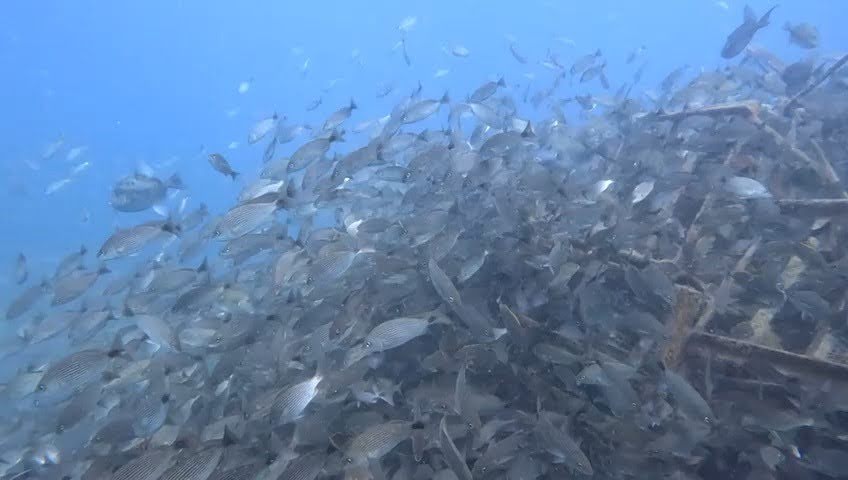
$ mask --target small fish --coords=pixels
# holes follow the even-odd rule
[[[333,142],[344,141],[339,133],[333,131],[327,138],[316,138],[306,143],[297,149],[290,157],[287,166],[287,172],[290,173],[296,172],[304,169],[326,154]]]
[[[83,161],[72,169],[70,173],[70,176],[75,176],[83,172],[92,166],[91,162],[87,161]]]
[[[573,75],[581,74],[593,65],[597,58],[601,57],[602,53],[600,48],[593,53],[588,54],[578,58],[572,65],[569,72]]]
[[[103,243],[97,254],[98,258],[105,260],[115,259],[135,254],[154,242],[168,235],[177,236],[182,229],[171,220],[149,222],[131,227],[117,230]]]
[[[78,298],[88,290],[98,279],[100,275],[110,273],[110,270],[104,267],[101,267],[96,270],[88,271],[77,271],[56,280],[53,289],[54,295],[50,305],[60,305],[68,303]]]
[[[404,33],[410,31],[417,24],[418,20],[416,16],[408,16],[403,18],[396,29]]]
[[[48,144],[44,149],[42,155],[42,160],[48,160],[53,157],[63,148],[65,144],[65,140],[64,135],[60,135],[58,139]]]
[[[513,58],[521,64],[527,64],[528,61],[527,61],[526,57],[519,53],[514,42],[509,43],[509,48]]]
[[[325,452],[320,450],[316,450],[305,454],[300,454],[287,465],[283,473],[276,479],[281,480],[315,480],[321,473],[327,460],[327,456]]]
[[[62,189],[69,184],[70,184],[73,179],[69,177],[68,178],[64,178],[53,182],[46,187],[45,191],[45,195],[52,195]]]
[[[232,178],[232,180],[235,180],[239,174],[239,172],[234,171],[224,156],[216,152],[208,155],[208,160],[210,164],[216,171]]]
[[[255,144],[264,138],[267,134],[276,129],[278,122],[278,116],[275,112],[272,116],[263,119],[257,122],[251,129],[248,136],[248,144]]]
[[[567,433],[561,429],[556,427],[551,421],[549,412],[539,412],[539,419],[535,431],[539,439],[542,448],[567,465],[573,470],[582,474],[592,476],[594,472],[593,468],[588,458],[573,438]]]
[[[345,451],[345,462],[351,465],[367,465],[370,459],[379,459],[389,453],[399,444],[411,436],[412,430],[412,423],[407,421],[394,420],[385,423],[374,425],[366,429],[352,440]]]
[[[451,50],[451,54],[457,57],[461,58],[465,58],[469,56],[470,52],[465,46],[461,45],[455,45]]]
[[[334,112],[327,118],[322,128],[323,130],[327,131],[335,129],[338,127],[351,116],[353,110],[357,109],[357,105],[353,99],[351,99],[349,105]]]
[[[323,98],[321,97],[317,97],[308,103],[305,108],[307,112],[309,112],[313,111],[319,107],[323,102]]]
[[[307,407],[318,394],[317,387],[323,378],[322,374],[317,374],[312,377],[302,382],[295,384],[281,392],[275,399],[271,407],[271,412],[280,424],[284,424],[292,422],[300,418]]]
[[[788,22],[784,24],[784,29],[788,32],[790,37],[790,41],[802,48],[807,49],[813,49],[818,47],[820,42],[820,37],[818,29],[814,26],[808,23],[804,22],[793,25]]]
[[[94,349],[86,349],[65,356],[48,367],[36,389],[36,394],[41,397],[59,402],[72,396],[90,384],[100,379],[103,374],[108,368],[112,358],[117,357],[121,352],[117,350],[106,351]]]
[[[427,318],[409,317],[401,317],[381,323],[371,330],[361,343],[351,348],[345,358],[345,365],[350,366],[368,355],[385,351],[399,347],[420,336],[425,334],[430,324]]]
[[[181,350],[178,337],[175,330],[169,324],[165,319],[158,315],[139,314],[129,317],[134,320],[139,329],[144,332],[152,343],[162,347],[177,351]]]
[[[66,275],[79,267],[82,263],[83,258],[87,253],[87,248],[82,244],[79,249],[65,256],[59,263],[54,273],[53,278],[55,279]]]
[[[441,98],[437,100],[433,99],[423,100],[413,104],[406,109],[402,115],[400,121],[404,124],[409,124],[424,120],[437,112],[441,106],[450,103],[450,97],[446,91]]]
[[[14,273],[14,280],[18,285],[23,284],[27,280],[29,273],[28,274],[27,261],[26,257],[23,253],[19,253],[17,257],[15,262]]]
[[[734,176],[724,180],[724,186],[725,190],[741,199],[755,199],[770,198],[772,196],[764,185],[757,181],[748,177]]]
[[[217,239],[225,241],[234,239],[250,233],[255,230],[271,221],[276,211],[281,207],[281,203],[275,198],[261,202],[255,201],[239,205],[231,209],[219,219],[212,233]]]
[[[443,416],[440,422],[438,435],[440,448],[442,451],[446,462],[458,479],[463,480],[472,480],[473,476],[467,465],[465,458],[460,452],[453,441],[448,430],[446,420],[447,416]]]
[[[428,263],[428,269],[431,282],[434,288],[443,301],[450,306],[458,305],[462,303],[460,294],[451,280],[433,259],[430,259]]]
[[[747,4],[744,9],[744,22],[734,30],[727,38],[721,52],[721,56],[726,59],[730,59],[736,56],[746,48],[753,38],[757,31],[769,25],[769,16],[777,7],[776,5],[771,8],[758,20],[755,13]]]
[[[650,195],[654,188],[654,180],[649,180],[640,183],[633,189],[631,200],[631,204],[635,205],[641,202]]]
[[[79,147],[74,147],[69,150],[66,157],[66,161],[71,162],[75,160],[89,148],[86,146],[77,146]]]
[[[498,81],[494,82],[493,81],[487,82],[476,89],[469,98],[468,102],[478,103],[486,100],[496,93],[497,89],[506,87],[506,84],[502,76]]]
[[[441,78],[446,76],[450,73],[450,69],[439,69],[434,73],[433,77],[436,78]]]
[[[635,49],[629,53],[627,58],[626,61],[627,64],[631,64],[635,59],[644,55],[646,48],[644,45]]]
[[[237,90],[239,94],[244,94],[248,92],[251,86],[252,80],[252,79],[249,80],[240,82]]]

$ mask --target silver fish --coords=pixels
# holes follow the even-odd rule
[[[248,137],[248,144],[255,144],[261,140],[269,133],[277,127],[278,117],[276,113],[270,117],[265,118],[259,121],[252,127]]]
[[[460,294],[453,283],[444,271],[438,265],[435,260],[431,259],[428,264],[428,269],[432,285],[441,298],[450,306],[458,305],[462,303]]]
[[[318,394],[317,387],[323,378],[323,376],[318,374],[302,382],[293,385],[280,393],[275,399],[271,409],[272,415],[279,418],[279,422],[283,424],[292,422],[300,418],[306,408]]]
[[[399,444],[411,436],[412,423],[407,421],[394,420],[388,422],[371,426],[354,438],[348,446],[345,452],[345,462],[354,465],[366,465],[370,459],[379,459],[389,453]]]
[[[770,9],[758,20],[752,9],[746,5],[744,11],[744,22],[734,30],[727,38],[720,55],[727,60],[736,56],[746,48],[753,38],[757,31],[769,25],[769,16],[777,6],[775,5]]]
[[[220,218],[215,227],[213,234],[218,240],[231,240],[245,235],[267,224],[273,220],[275,212],[280,208],[281,204],[279,200],[272,199],[267,201],[246,203],[237,206],[231,209]]]
[[[211,166],[217,171],[223,175],[230,176],[232,180],[236,180],[239,174],[239,172],[234,171],[224,156],[218,153],[213,153],[208,155],[208,161]]]
[[[333,130],[327,138],[317,138],[310,141],[301,146],[289,157],[289,161],[287,165],[287,172],[291,173],[299,171],[307,167],[320,158],[324,157],[333,142],[342,141],[342,136]]]
[[[115,231],[103,244],[96,255],[103,260],[110,260],[132,255],[139,252],[156,241],[167,237],[178,235],[181,231],[179,226],[170,221],[154,221]]]

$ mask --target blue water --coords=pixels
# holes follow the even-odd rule
[[[93,253],[116,226],[125,226],[156,216],[151,212],[128,214],[116,212],[108,205],[109,189],[116,179],[135,170],[141,162],[153,166],[162,178],[178,171],[189,188],[189,209],[205,201],[215,213],[231,205],[242,185],[259,171],[264,144],[247,146],[247,132],[256,121],[275,112],[293,122],[319,126],[327,115],[354,98],[360,106],[347,126],[383,116],[420,81],[426,97],[438,97],[447,89],[455,99],[462,99],[481,82],[503,76],[519,98],[528,80],[523,74],[535,72],[534,89],[547,88],[554,74],[538,64],[549,48],[568,66],[576,57],[600,48],[608,62],[607,74],[614,88],[629,80],[642,60],[626,66],[623,59],[637,46],[645,45],[648,65],[638,92],[655,87],[668,72],[683,64],[712,70],[727,63],[718,55],[727,34],[741,22],[743,2],[730,0],[727,10],[711,0],[573,1],[288,2],[267,0],[244,2],[155,0],[127,2],[45,0],[40,2],[6,2],[0,20],[0,86],[2,105],[0,145],[2,265],[11,265],[19,250],[30,258],[30,282],[51,273],[61,256],[85,243]],[[808,21],[818,26],[822,35],[821,55],[843,52],[848,48],[848,32],[844,27],[848,4],[842,0],[785,1],[772,16],[772,25],[754,39],[788,61],[805,53],[789,43],[782,23]],[[202,150],[223,152],[245,179],[234,183],[210,169]],[[52,196],[45,196],[44,189],[85,159],[93,166]],[[398,23],[410,14],[419,20],[406,39],[411,68],[393,48],[400,38]],[[51,160],[40,162],[44,147],[62,135],[66,146]],[[518,48],[531,62],[520,66],[508,52],[507,34],[515,36]],[[563,87],[560,94],[603,93],[597,83]],[[18,292],[5,273],[0,280],[0,305]],[[460,43],[472,52],[468,58],[456,58],[442,51]],[[384,82],[396,85],[395,92],[382,100],[374,94]],[[65,160],[69,147],[88,147],[74,163]],[[305,106],[320,95],[324,103],[314,112],[305,112]],[[750,1],[757,13],[765,12],[772,2]],[[238,93],[239,82],[253,79],[247,93]],[[278,156],[289,152],[298,145],[298,141],[277,149]],[[533,117],[532,106],[520,104],[522,114]],[[433,78],[437,69],[450,69],[448,76]],[[361,52],[360,63],[351,58],[354,48]],[[447,124],[445,109],[435,126]],[[91,213],[88,223],[80,222],[84,210]],[[338,83],[327,92],[321,92],[336,78]],[[353,149],[353,139],[339,149]],[[302,74],[301,67],[309,58],[309,68]]]

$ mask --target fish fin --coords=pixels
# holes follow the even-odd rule
[[[500,87],[506,87],[505,79],[502,75],[497,82],[497,85]]]
[[[445,92],[441,98],[439,103],[446,104],[450,103],[450,99],[448,91],[445,91]]]
[[[351,98],[350,101],[349,109],[352,110],[357,109],[358,107],[358,106],[353,98]]]
[[[234,182],[240,174],[240,172],[232,171],[229,174],[229,175]]]

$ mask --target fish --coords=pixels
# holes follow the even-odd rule
[[[68,185],[74,180],[70,177],[64,178],[53,182],[46,187],[44,193],[45,195],[49,196],[54,194]]]
[[[590,476],[594,475],[594,470],[591,462],[574,439],[567,433],[561,429],[556,427],[551,421],[550,416],[547,412],[540,412],[538,421],[534,432],[538,436],[542,446],[547,452],[551,454],[558,460],[566,464],[574,471],[581,474]]]
[[[224,175],[230,176],[233,181],[238,177],[240,173],[233,170],[229,163],[224,156],[218,153],[213,153],[208,155],[208,159],[209,163],[215,170]]]
[[[787,21],[784,26],[784,30],[788,32],[791,42],[800,47],[806,49],[814,49],[818,47],[820,42],[820,35],[818,29],[810,23],[803,22],[793,25]]]
[[[354,110],[358,108],[353,99],[351,99],[349,105],[334,112],[325,120],[322,130],[329,131],[334,130],[337,128],[349,118]]]
[[[580,73],[581,75],[595,63],[597,59],[601,57],[602,53],[600,49],[595,51],[595,52],[581,56],[582,57],[577,58],[568,71],[572,74],[571,75],[575,76]]]
[[[27,260],[24,254],[19,252],[16,258],[13,277],[15,283],[19,285],[25,283],[29,275],[29,272],[27,266]]]
[[[725,190],[741,199],[753,199],[772,198],[766,187],[756,180],[747,177],[737,176],[733,176],[724,180],[724,186]]]
[[[438,294],[442,299],[446,303],[450,306],[460,305],[462,301],[459,291],[456,288],[452,281],[433,259],[430,259],[428,263],[428,269],[431,283]]]
[[[279,119],[276,113],[275,113],[269,117],[264,118],[253,125],[248,135],[248,143],[252,145],[260,141],[273,131],[277,129]],[[230,174],[219,170],[226,174]],[[212,166],[215,166],[214,162]]]
[[[510,52],[516,61],[523,65],[528,63],[526,57],[519,53],[516,46],[515,42],[510,42],[509,46]]]
[[[298,456],[289,463],[283,473],[277,478],[280,480],[315,480],[321,474],[327,459],[325,452],[316,450]]]
[[[321,97],[317,97],[309,102],[304,109],[308,112],[314,111],[315,110],[320,106],[321,106],[323,102],[323,98]]]
[[[44,160],[48,160],[52,158],[64,147],[65,143],[65,138],[62,133],[57,139],[45,146],[42,152],[41,159]]]
[[[72,353],[49,365],[36,388],[35,396],[40,400],[50,399],[60,402],[73,396],[89,385],[99,380],[108,369],[112,359],[121,354],[120,350],[114,350],[105,351],[97,349],[87,349]]]
[[[170,220],[149,222],[122,229],[118,229],[108,238],[104,242],[98,251],[97,257],[102,260],[111,260],[136,254],[154,242],[169,236],[176,236],[180,234],[181,228]]]
[[[352,347],[345,358],[345,365],[350,366],[366,356],[372,354],[394,349],[420,336],[425,334],[431,322],[426,318],[401,317],[384,322],[374,327],[359,345]]]
[[[412,422],[395,420],[371,426],[352,439],[344,454],[344,461],[350,465],[367,465],[369,460],[373,459],[378,460],[390,452],[403,441],[410,437],[412,430]]]
[[[63,305],[72,301],[78,298],[88,291],[101,275],[111,273],[108,268],[102,266],[97,269],[88,271],[82,270],[78,270],[56,280],[53,285],[53,297],[51,301],[51,306]]]
[[[306,408],[318,394],[317,387],[323,379],[323,375],[317,374],[302,382],[295,384],[281,392],[275,399],[271,407],[272,415],[278,418],[278,423],[283,424],[292,422],[300,418]]]
[[[770,15],[777,7],[776,5],[772,7],[761,17],[757,19],[756,15],[752,9],[746,5],[744,11],[744,16],[743,23],[734,30],[727,38],[721,52],[722,58],[729,59],[733,58],[742,53],[752,40],[757,31],[769,25],[769,19]]]
[[[428,118],[435,114],[440,108],[443,105],[450,104],[450,97],[446,91],[441,98],[437,100],[433,99],[423,100],[413,104],[406,109],[400,117],[400,122],[403,124],[410,124],[418,122]]]
[[[473,478],[472,473],[468,467],[464,457],[460,452],[453,441],[448,430],[446,420],[447,417],[443,416],[440,422],[438,432],[439,444],[446,461],[451,469],[458,479],[469,480]]]
[[[400,31],[404,33],[411,31],[418,23],[418,18],[415,16],[407,16],[402,19],[397,28]]]
[[[341,134],[333,130],[327,138],[316,138],[300,146],[290,157],[286,169],[287,173],[293,173],[304,169],[317,160],[324,157],[333,143],[343,141]]]
[[[456,45],[451,48],[450,52],[453,56],[461,58],[465,58],[469,56],[470,52],[465,46],[461,45]]]
[[[185,186],[177,173],[165,180],[141,173],[136,173],[122,178],[112,186],[110,204],[115,210],[123,212],[137,212],[146,210],[165,199],[169,190],[184,190]]]
[[[496,93],[499,88],[505,88],[506,84],[502,76],[497,82],[487,82],[476,89],[471,95],[468,100],[469,103],[478,103],[486,100]]]

